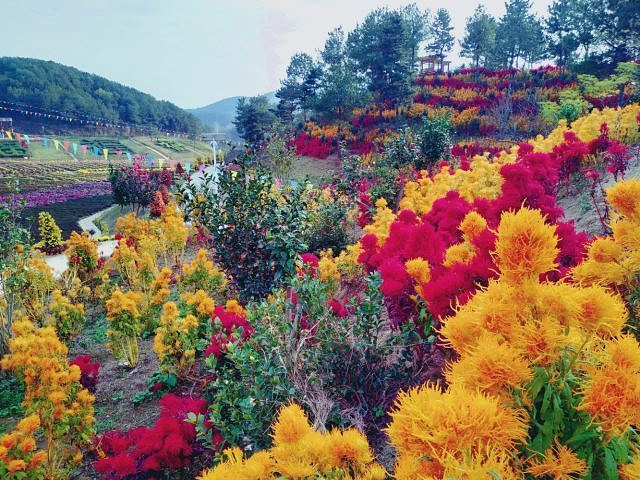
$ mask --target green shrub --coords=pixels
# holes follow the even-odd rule
[[[247,341],[234,343],[218,361],[212,355],[207,362],[214,380],[206,387],[210,421],[219,428],[227,443],[247,449],[270,447],[270,426],[280,406],[294,401],[306,406],[317,428],[351,425],[365,426],[371,438],[381,440],[382,430],[388,419],[386,414],[398,391],[423,380],[414,353],[421,338],[409,327],[392,329],[385,311],[378,275],[366,278],[367,287],[359,300],[350,302],[346,316],[337,316],[327,304],[335,294],[335,284],[306,275],[292,279],[288,288],[277,292],[272,301],[248,304],[247,317],[255,331]]]
[[[42,210],[38,216],[40,242],[43,249],[48,252],[54,251],[62,246],[62,238],[61,231],[51,214]]]
[[[261,298],[269,294],[276,285],[295,272],[295,257],[308,249],[303,234],[307,226],[307,209],[302,188],[293,189],[288,186],[276,191],[271,175],[261,169],[243,168],[238,172],[226,171],[221,174],[217,187],[213,178],[207,176],[201,188],[187,182],[180,187],[180,194],[187,212],[209,232],[212,238],[213,255],[218,264],[230,272],[243,301],[253,298]]]
[[[422,155],[415,166],[419,169],[428,169],[435,165],[439,160],[448,160],[450,156],[450,149],[452,145],[452,139],[451,135],[452,129],[452,125],[448,115],[437,116],[430,118],[425,115],[419,133],[420,150]]]

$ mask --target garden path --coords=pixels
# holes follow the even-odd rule
[[[68,259],[64,254],[46,256],[46,262],[53,270],[56,278],[60,277],[68,268]],[[98,247],[98,253],[100,257],[110,257],[115,249],[117,241],[113,240],[106,240],[108,241],[99,242]]]

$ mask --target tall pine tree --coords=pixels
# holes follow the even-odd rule
[[[464,37],[460,44],[462,56],[471,59],[474,67],[479,67],[481,63],[486,66],[495,48],[497,23],[494,17],[487,13],[486,9],[483,5],[479,5],[475,10],[472,16],[467,17]]]

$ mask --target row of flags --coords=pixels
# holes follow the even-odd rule
[[[57,112],[51,113],[45,113],[32,110],[27,107],[20,106],[11,102],[0,101],[4,105],[0,105],[0,111],[13,112],[32,117],[37,118],[55,120],[73,123],[78,123],[81,125],[96,126],[110,128],[145,128],[145,125],[139,125],[123,123],[118,123],[102,119],[81,118],[78,116],[71,116]],[[158,129],[161,132],[176,137],[189,137],[184,133]]]
[[[12,140],[23,141],[28,145],[33,141],[40,141],[45,148],[54,147],[57,151],[61,148],[68,152],[72,150],[74,157],[78,154],[78,151],[82,152],[82,156],[86,157],[89,150],[96,159],[102,155],[106,161],[110,153],[114,153],[117,157],[126,156],[130,165],[133,165],[133,161],[146,162],[148,168],[153,168],[156,164],[160,169],[165,165],[165,158],[158,158],[157,163],[152,154],[143,155],[139,154],[135,155],[130,152],[116,149],[110,152],[109,148],[100,148],[96,146],[92,146],[84,144],[80,144],[66,140],[62,141],[40,136],[31,136],[16,132],[4,131],[4,135],[0,131],[0,138],[5,137]]]

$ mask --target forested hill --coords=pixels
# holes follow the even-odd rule
[[[0,57],[0,101],[20,103],[44,109],[83,115],[90,117],[105,119],[114,122],[153,126],[159,129],[182,132],[194,132],[201,128],[201,123],[196,117],[169,102],[157,100],[150,95],[93,74],[88,73],[54,62],[28,58],[10,57]]]

